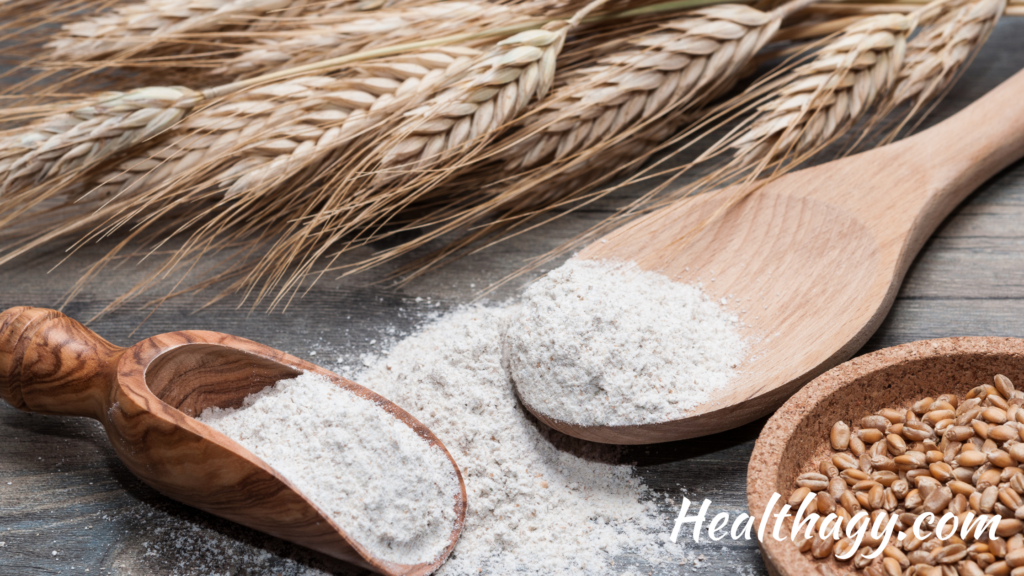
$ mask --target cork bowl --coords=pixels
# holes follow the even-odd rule
[[[962,399],[971,388],[983,383],[991,383],[995,374],[1004,374],[1019,386],[1024,384],[1024,339],[990,337],[961,337],[920,341],[885,349],[859,357],[838,366],[818,377],[787,401],[770,419],[757,440],[748,468],[748,507],[758,526],[773,493],[783,496],[768,514],[776,514],[794,489],[796,477],[805,472],[817,471],[818,464],[833,453],[828,440],[829,431],[837,420],[852,421],[887,407],[907,409],[917,399],[953,392]],[[774,576],[789,576],[845,574],[853,568],[847,563],[839,563],[833,557],[822,562],[800,552],[790,540],[775,540],[771,535],[775,520],[769,519],[760,547],[768,572]],[[779,534],[786,534],[791,526],[788,520]]]

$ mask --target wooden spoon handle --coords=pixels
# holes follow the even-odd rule
[[[1023,69],[949,119],[907,140],[907,146],[914,147],[930,179],[939,183],[932,196],[932,203],[942,218],[983,183],[1024,156],[1024,71]]]
[[[15,307],[0,313],[0,398],[18,409],[45,414],[87,416],[102,420],[107,410],[112,384],[117,376],[117,364],[124,349],[111,344],[78,322],[55,310],[27,307]]]

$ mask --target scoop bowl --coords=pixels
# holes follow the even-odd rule
[[[214,331],[181,331],[155,336],[126,349],[115,346],[58,311],[18,306],[0,314],[0,398],[20,410],[48,414],[92,417],[102,423],[118,456],[133,474],[166,496],[224,518],[382,574],[416,576],[432,573],[449,556],[461,532],[466,510],[466,490],[460,471],[440,441],[422,424],[399,407],[371,391],[322,368],[255,342]],[[238,408],[245,397],[283,379],[293,378],[307,371],[317,373],[357,395],[373,401],[447,455],[462,489],[453,505],[456,515],[448,547],[430,564],[400,565],[375,557],[269,465],[230,438],[193,418],[209,407]]]

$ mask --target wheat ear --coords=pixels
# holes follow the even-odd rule
[[[908,43],[906,57],[895,88],[886,100],[886,108],[892,108],[907,103],[919,108],[945,91],[962,71],[964,65],[988,37],[1006,8],[1006,0],[976,0],[948,12],[926,27]]]
[[[419,181],[423,175],[444,174],[450,167],[449,159],[470,157],[532,100],[548,92],[554,73],[554,64],[568,31],[587,13],[585,9],[568,21],[554,21],[541,30],[526,31],[508,38],[474,61],[462,74],[454,75],[420,106],[378,129],[378,133],[392,132],[397,135],[384,145],[368,139],[365,146],[349,146],[357,153],[344,162],[333,162],[319,172],[330,176],[322,202],[287,233],[281,236],[242,279],[232,286],[232,290],[251,288],[261,279],[265,282],[260,298],[273,286],[279,287],[278,299],[292,292],[302,278],[312,271],[312,266],[334,246],[338,255],[378,235],[381,227],[434,188]],[[413,165],[419,170],[408,181],[394,182]],[[282,274],[292,263],[295,271],[286,279]]]
[[[413,38],[435,37],[474,27],[484,28],[508,23],[513,20],[524,18],[506,6],[479,0],[454,0],[436,4],[413,5],[375,11],[372,15],[345,10],[332,14],[321,13],[281,25],[262,37],[257,33],[253,42],[232,47],[239,52],[212,73],[233,76],[251,75],[351,53],[371,47],[403,42]]]
[[[908,36],[914,28],[915,20],[912,15],[887,14],[867,18],[849,26],[838,37],[821,48],[811,61],[796,68],[774,95],[758,107],[757,113],[744,133],[730,144],[741,162],[748,165],[771,162],[790,155],[797,157],[812,153],[831,142],[854,124],[893,87],[902,65]]]
[[[63,105],[73,111],[44,118],[28,126],[1,135],[0,148],[0,168],[18,168],[19,178],[5,178],[5,189],[9,190],[16,185],[37,183],[71,171],[55,172],[49,163],[31,162],[42,154],[72,153],[75,158],[84,156],[91,164],[110,159],[129,146],[140,142],[156,132],[150,129],[138,130],[138,119],[145,114],[155,114],[156,108],[164,106],[172,115],[158,117],[165,129],[182,117],[188,110],[196,105],[261,84],[270,83],[304,73],[316,73],[324,70],[351,67],[352,63],[411,52],[422,47],[443,44],[455,37],[446,37],[441,39],[394,45],[323,60],[204,90],[200,94],[185,88],[147,87],[127,93],[119,93],[99,98],[100,106],[94,98],[77,105]],[[467,42],[486,37],[493,31],[486,30],[460,35]],[[432,85],[420,87],[424,99],[436,91]],[[84,167],[87,163],[80,161],[76,163],[56,162],[58,166]],[[131,107],[137,99],[145,110],[137,111]],[[37,171],[35,175],[24,172],[27,164]],[[7,111],[12,119],[17,118],[21,111]],[[533,23],[522,23],[511,27],[529,28]],[[102,130],[86,131],[101,123]],[[124,107],[137,114],[129,116],[124,113]],[[115,146],[109,145],[111,136],[116,136]],[[78,127],[70,133],[75,137],[71,139],[64,134]]]
[[[510,176],[500,186],[490,186],[489,201],[467,210],[456,220],[467,224],[496,209],[505,214],[504,225],[585,192],[615,174],[638,167],[640,161],[685,122],[685,113],[731,86],[754,55],[775,34],[782,18],[803,4],[791,3],[767,13],[742,5],[723,5],[698,9],[605,50],[615,51],[594,65],[569,72],[557,80],[561,87],[527,114],[517,128],[493,146],[496,157]],[[460,179],[465,182],[493,180],[494,166],[482,166]]]
[[[381,170],[399,169],[404,170],[421,168],[467,143],[494,133],[510,121],[533,100],[543,98],[550,88],[554,78],[556,60],[564,43],[569,26],[563,21],[543,29],[523,32],[498,43],[497,49],[473,65],[464,81],[447,89],[422,106],[409,112],[399,131],[399,140],[387,148],[381,159]]]
[[[515,41],[536,42],[548,50],[553,62],[571,24],[552,28],[546,37],[535,32],[528,36],[512,37],[500,47],[508,52],[487,55],[457,86],[447,90],[408,116],[396,130],[400,136],[377,165],[375,179],[367,183],[348,175],[363,172],[358,168],[338,176],[340,190],[318,216],[309,220],[308,230],[324,229],[330,232],[313,254],[303,258],[299,271],[289,282],[293,284],[328,247],[349,235],[388,221],[418,199],[446,194],[441,189],[454,183],[448,181],[451,175],[485,155],[490,141],[530,100],[521,96],[536,97],[539,102],[548,101],[535,95],[545,93],[556,72],[548,68],[548,80],[543,84],[534,80],[532,68],[539,72],[545,72],[543,50],[509,50]],[[446,224],[427,233],[428,238],[449,231],[488,215],[501,205],[490,201],[463,207],[461,214],[453,215],[444,207],[432,212]],[[356,200],[376,207],[365,214],[355,214],[344,206]],[[286,256],[275,248],[265,259],[270,263],[285,260]],[[305,253],[294,247],[307,241],[296,238],[281,245],[296,253]],[[498,116],[492,111],[504,99],[510,112]],[[745,57],[749,58],[757,48],[740,41]],[[523,90],[521,82],[524,77],[537,86],[534,90]],[[486,122],[483,129],[474,129],[481,111]],[[501,79],[504,75],[508,78],[499,90],[492,78]],[[393,257],[412,247],[389,251],[388,257]],[[389,188],[378,193],[371,192],[387,182]],[[413,175],[399,184],[393,181],[406,174]],[[528,58],[506,56],[516,52],[527,54]],[[769,16],[763,24],[770,27],[775,18]],[[380,156],[382,151],[374,150],[370,158]],[[500,94],[502,89],[515,91],[505,95]],[[480,109],[480,101],[492,107]],[[511,68],[499,73],[498,66]],[[738,47],[731,43],[726,52]],[[268,270],[267,266],[261,265],[256,270]],[[364,162],[363,166],[375,166],[372,162]]]
[[[468,145],[480,146],[533,98],[546,92],[553,76],[554,61],[571,25],[564,21],[558,21],[544,29],[520,33],[503,41],[470,64],[463,73],[452,75],[437,87],[421,106],[406,108],[411,111],[378,129],[377,134],[391,132],[397,135],[385,144],[367,141],[365,146],[351,146],[358,154],[349,161],[329,163],[331,173],[323,203],[308,212],[301,222],[279,238],[244,277],[237,281],[232,290],[251,289],[261,278],[265,283],[257,302],[275,285],[280,289],[274,303],[293,290],[327,251],[341,243],[336,253],[342,253],[376,235],[381,224],[389,221],[419,198],[418,194],[431,188],[405,187],[405,182],[393,182],[413,165],[423,170],[441,169],[450,157],[468,155]],[[281,274],[291,263],[297,265],[287,279]],[[341,170],[331,168],[340,164]]]
[[[435,84],[464,70],[478,51],[457,47],[443,47],[360,64],[339,77],[319,76],[300,77],[241,91],[191,115],[175,129],[132,158],[122,161],[114,172],[100,178],[101,184],[97,191],[108,196],[148,189],[150,194],[191,187],[223,189],[229,197],[246,192],[256,193],[290,177],[296,171],[339,151],[347,143],[405,102],[430,92]]]
[[[174,125],[193,107],[203,99],[201,94],[185,87],[147,87],[128,92],[103,95],[84,105],[63,113],[49,117],[7,136],[0,143],[0,193],[7,193],[93,165],[144,141]]]
[[[81,60],[93,59],[121,52],[139,52],[177,35],[213,30],[224,26],[243,23],[248,19],[288,7],[293,0],[148,0],[144,2],[115,7],[112,11],[65,25],[62,35],[48,44],[54,57]]]
[[[713,184],[743,168],[760,167],[769,160],[776,160],[795,151],[807,153],[838,135],[857,118],[894,83],[908,35],[913,29],[914,18],[897,14],[872,17],[856,22],[834,38],[826,42],[810,61],[782,77],[773,76],[749,89],[752,96],[745,94],[736,99],[740,104],[724,105],[723,110],[742,108],[758,98],[762,104],[750,123],[750,131],[730,134],[708,149],[697,161],[707,160],[734,145],[739,156],[700,182]],[[671,184],[670,180],[627,205],[620,212],[559,249],[542,257],[538,262],[574,247],[584,238],[593,238],[636,215],[678,200],[692,193],[695,187],[685,187],[662,197],[662,192]],[[583,195],[600,177],[602,170],[592,159],[581,158],[575,171],[564,170],[564,178],[573,178],[583,189],[572,196],[576,205],[582,205],[606,194],[609,190]],[[657,125],[605,149],[607,156],[628,155],[641,158],[657,147],[664,134],[656,134]],[[516,195],[503,190],[495,197],[495,202],[514,202],[524,214],[519,219],[507,218],[506,228],[528,229],[524,224],[542,210],[529,195]],[[693,140],[695,128],[669,139],[668,143]],[[543,200],[569,206],[563,198],[557,195]],[[518,187],[528,190],[536,183],[528,181]],[[641,174],[647,177],[656,164]]]
[[[633,39],[629,48],[601,59],[597,65],[573,72],[558,91],[526,118],[525,125],[504,140],[507,148],[500,156],[508,171],[519,171],[564,158],[583,149],[605,142],[667,113],[707,99],[717,86],[727,83],[771,37],[778,28],[781,14],[766,13],[744,5],[719,5],[696,10],[686,17],[673,20],[663,25],[660,30]]]

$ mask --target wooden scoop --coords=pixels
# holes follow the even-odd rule
[[[712,300],[727,299],[727,310],[739,314],[749,346],[747,360],[739,367],[740,373],[715,397],[679,420],[635,426],[578,426],[547,417],[543,406],[526,406],[540,420],[564,433],[591,441],[621,444],[655,443],[707,435],[740,426],[770,412],[811,379],[852,356],[864,344],[886,316],[909,265],[932,232],[953,209],[982,183],[1024,155],[1024,70],[953,117],[917,135],[871,151],[788,174],[771,181],[700,230],[700,226],[730,197],[729,190],[703,195],[660,210],[617,229],[579,254],[581,259],[634,261],[643,269],[659,272],[681,283],[700,283]]]
[[[141,480],[173,499],[283,539],[384,574],[417,576],[432,573],[450,554],[461,531],[466,509],[466,493],[461,473],[440,441],[422,424],[399,407],[371,391],[315,365],[254,342],[229,335],[204,331],[182,331],[152,337],[126,349],[115,346],[58,311],[18,306],[0,314],[0,397],[14,407],[30,412],[91,417],[102,423],[120,460]],[[447,455],[463,489],[453,505],[457,514],[449,545],[441,556],[430,564],[402,565],[376,558],[271,467],[230,438],[192,418],[210,406],[238,408],[245,397],[283,379],[294,378],[306,370],[332,379],[337,385],[378,404]]]

